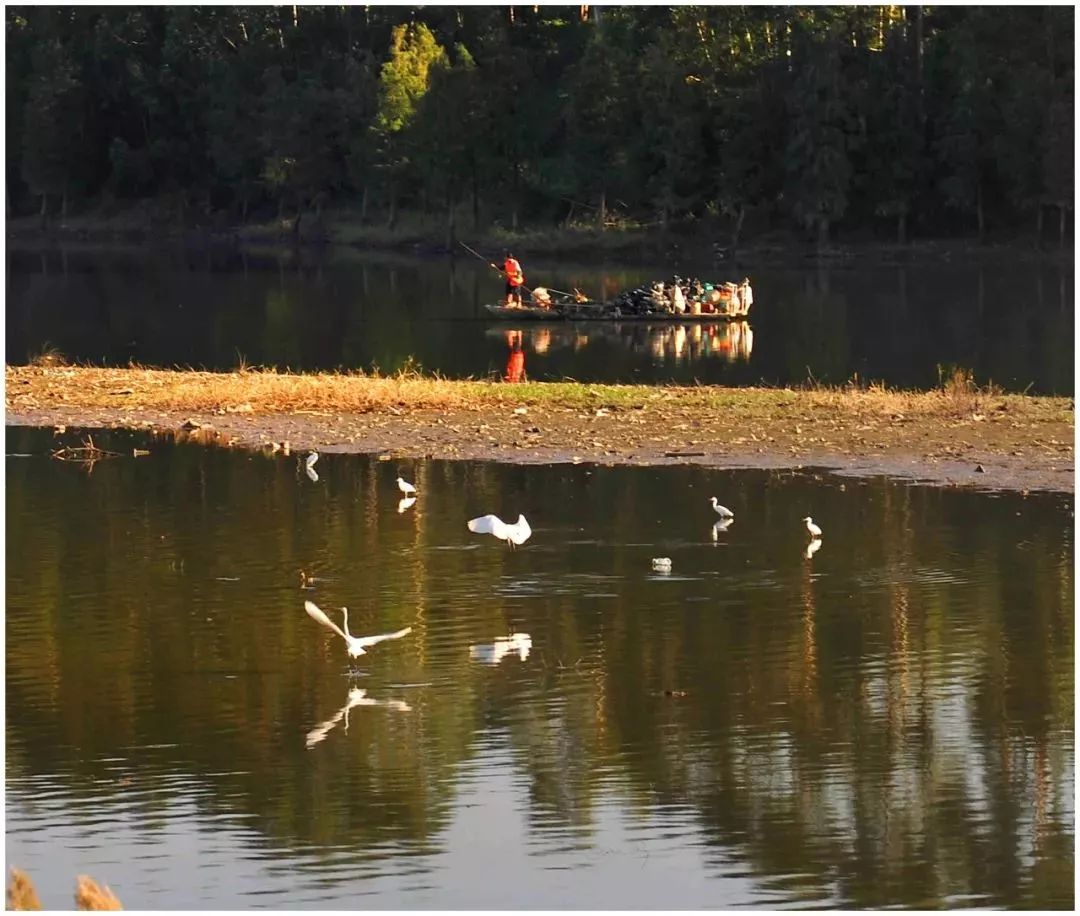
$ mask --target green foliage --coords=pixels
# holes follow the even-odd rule
[[[18,211],[37,206],[31,195],[111,192],[127,196],[170,194],[246,214],[248,209],[360,198],[393,217],[399,204],[448,213],[467,198],[478,223],[482,212],[513,231],[575,216],[597,224],[607,210],[638,223],[718,215],[734,223],[753,207],[826,238],[837,231],[892,222],[919,232],[1004,225],[1049,206],[1072,207],[1073,32],[1066,7],[603,7],[583,18],[575,7],[274,7],[10,7],[6,21],[9,201]]]

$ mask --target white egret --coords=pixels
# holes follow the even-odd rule
[[[475,533],[490,534],[501,540],[505,540],[511,547],[522,544],[531,537],[532,531],[524,516],[520,514],[517,522],[513,524],[507,524],[493,514],[489,514],[467,521],[468,529]]]
[[[416,502],[416,497],[402,497],[399,501],[397,507],[397,511],[399,514],[404,512]]]
[[[803,520],[806,524],[807,529],[813,539],[821,538],[822,532],[820,527],[813,522],[811,517],[807,516]]]
[[[348,612],[346,607],[342,607],[344,622],[344,630],[338,627],[319,607],[309,600],[305,600],[304,605],[306,611],[313,619],[334,631],[346,641],[348,648],[348,654],[354,658],[366,654],[366,648],[383,641],[400,638],[411,632],[411,626],[395,632],[365,637],[356,637],[348,632]]]
[[[306,458],[305,465],[307,469],[312,470],[314,467],[320,456],[316,451],[312,451]]]
[[[308,478],[313,482],[319,482],[319,476],[315,470],[309,466],[305,468],[305,473]]]
[[[734,513],[724,506],[719,504],[717,499],[714,495],[711,499],[711,504],[715,512],[723,519],[734,519]]]
[[[664,557],[657,558],[653,558],[651,562],[653,569],[661,571],[670,571],[672,568],[672,562],[670,558]]]
[[[417,492],[415,486],[401,478],[403,477],[397,476],[397,485],[399,489],[406,497],[411,496],[415,496],[416,492]]]
[[[805,557],[808,559],[812,558],[817,551],[821,548],[822,542],[820,539],[816,538],[809,542],[806,548]]]
[[[326,738],[329,732],[344,718],[345,730],[349,729],[349,711],[358,706],[385,706],[400,711],[410,711],[411,707],[402,700],[377,700],[366,696],[366,690],[359,688],[350,688],[346,705],[333,716],[311,730],[306,737],[306,747],[309,749]]]
[[[470,658],[488,665],[496,665],[507,655],[516,653],[521,661],[526,660],[532,647],[532,637],[527,633],[516,633],[508,637],[499,637],[491,644],[473,645],[469,647]]]

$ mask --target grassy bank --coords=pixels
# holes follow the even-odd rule
[[[894,390],[882,386],[810,387],[799,389],[652,386],[541,382],[512,385],[488,381],[455,381],[409,373],[390,376],[335,373],[294,374],[263,370],[223,373],[136,368],[50,367],[7,367],[7,405],[14,408],[30,399],[40,406],[112,407],[131,404],[147,409],[205,412],[283,413],[327,409],[347,413],[409,409],[485,410],[513,405],[576,409],[613,408],[623,410],[670,407],[718,414],[730,418],[786,423],[795,413],[808,416],[817,413],[948,420],[1003,412],[1016,421],[1073,423],[1073,399],[1006,394],[977,387],[961,372],[939,389],[926,392]]]
[[[716,467],[838,467],[967,485],[1072,490],[1074,411],[1072,399],[1005,394],[975,387],[967,374],[957,374],[938,390],[921,392],[856,387],[784,389],[534,383],[517,385],[486,381],[453,381],[404,373],[390,377],[332,373],[290,374],[269,371],[209,372],[53,366],[7,367],[6,378],[7,423],[42,426],[150,429],[174,434],[195,427],[207,442],[255,448],[273,447],[385,453],[403,456],[534,462],[583,461],[640,464],[690,461]]]

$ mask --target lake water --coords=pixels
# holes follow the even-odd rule
[[[973,492],[801,472],[379,461],[369,456],[322,455],[311,481],[297,460],[100,432],[94,441],[123,455],[86,468],[47,457],[57,443],[78,444],[78,433],[7,428],[6,863],[29,871],[47,907],[68,907],[77,873],[108,883],[128,908],[374,908],[1073,907],[1074,862],[1074,522],[1070,496]],[[333,614],[347,604],[353,633],[413,630],[350,661],[343,642],[303,613],[306,598]],[[518,549],[466,530],[466,519],[489,512],[529,519],[534,535]],[[399,512],[398,472],[420,487],[418,501]],[[730,529],[715,532],[712,494],[736,513]],[[527,654],[492,647],[512,632],[531,635]],[[807,514],[825,529],[820,548],[808,558]],[[670,557],[670,574],[652,570],[653,557]]]
[[[1071,395],[1074,383],[1074,276],[1072,263],[929,264],[899,267],[813,267],[801,259],[785,266],[702,263],[585,266],[524,258],[527,282],[606,298],[650,280],[678,274],[719,281],[751,276],[756,296],[749,324],[660,325],[592,323],[544,326],[490,322],[483,308],[503,293],[500,275],[472,257],[423,259],[338,249],[292,253],[71,249],[7,252],[7,361],[19,365],[51,346],[72,360],[111,365],[176,365],[228,369],[241,363],[303,369],[399,369],[408,365],[454,378],[503,376],[519,330],[527,378],[537,380],[572,378],[584,381],[758,384],[844,383],[856,376],[900,387],[928,388],[939,384],[939,367],[972,369],[979,384],[994,383],[1008,390]]]

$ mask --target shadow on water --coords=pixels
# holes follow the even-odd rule
[[[18,365],[52,345],[72,360],[104,364],[191,365],[223,370],[245,363],[306,370],[342,368],[391,371],[415,364],[448,377],[501,376],[506,361],[501,326],[488,323],[483,307],[502,295],[500,275],[476,260],[421,259],[340,249],[317,252],[86,250],[8,251],[6,360]],[[980,385],[991,381],[1009,390],[1065,395],[1073,393],[1073,265],[1026,263],[853,267],[748,267],[757,294],[746,335],[722,326],[672,325],[646,328],[631,322],[524,328],[530,379],[744,384],[798,384],[810,377],[833,385],[856,376],[900,387],[928,388],[937,385],[939,366],[972,368]],[[580,288],[598,299],[672,273],[672,265],[595,266],[538,262],[525,264],[527,278],[560,289]],[[679,274],[721,281],[742,272],[741,266],[705,263],[679,266]]]
[[[300,459],[147,441],[130,433],[95,433],[95,441],[125,456],[98,462],[90,473],[48,458],[50,432],[8,428],[7,457],[7,859],[36,875],[90,873],[108,882],[128,907],[350,906],[401,907],[715,907],[751,905],[1072,907],[1073,899],[1073,517],[1063,496],[980,493],[786,472],[376,461],[373,457],[323,455],[313,482]],[[413,632],[349,660],[342,640],[304,614],[305,597],[329,610],[348,605],[353,633]],[[534,534],[518,549],[466,530],[467,518],[526,514]],[[417,502],[399,514],[398,474],[417,484]],[[807,558],[809,514],[824,529],[820,548]],[[734,521],[717,532],[712,495],[733,511]],[[652,570],[652,557],[672,558],[670,576]]]

